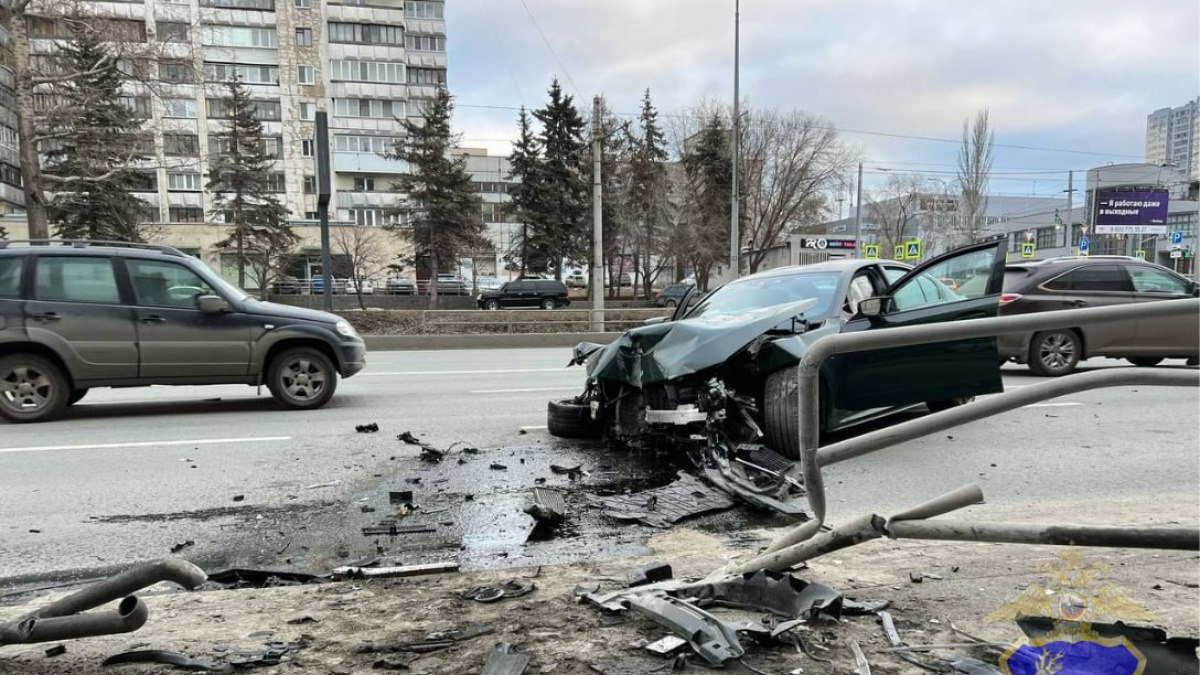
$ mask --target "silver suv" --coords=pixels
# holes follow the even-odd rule
[[[43,240],[18,242],[0,241],[0,416],[19,423],[50,420],[81,399],[90,388],[112,386],[230,384],[267,385],[274,398],[287,409],[321,408],[334,394],[338,376],[349,377],[365,367],[365,344],[350,324],[334,314],[258,301],[223,280],[200,261],[170,247],[113,242]]]

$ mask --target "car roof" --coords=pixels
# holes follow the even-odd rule
[[[24,256],[45,254],[57,256],[61,255],[76,256],[100,255],[162,259],[190,258],[191,257],[174,247],[137,243],[77,240],[0,240],[0,256]]]
[[[841,273],[849,271],[853,271],[878,264],[893,264],[900,267],[911,268],[908,264],[888,259],[878,260],[872,260],[856,258],[841,258],[805,265],[778,267],[741,278],[764,278],[778,276],[786,276],[822,272],[836,272]]]

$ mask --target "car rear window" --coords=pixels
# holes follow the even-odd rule
[[[538,289],[542,291],[561,292],[565,292],[565,285],[561,282],[553,280],[548,280],[544,281],[535,282]]]
[[[1002,285],[1002,291],[1007,293],[1019,291],[1030,275],[1030,271],[1026,268],[1006,268],[1004,274]]]
[[[1074,269],[1045,283],[1044,287],[1049,290],[1070,291],[1133,292],[1133,287],[1127,274],[1118,265],[1089,265]]]
[[[0,258],[0,297],[11,298],[15,298],[19,297],[21,276],[23,265],[24,257],[7,257],[5,258]]]

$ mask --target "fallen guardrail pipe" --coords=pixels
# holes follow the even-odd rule
[[[1009,392],[819,449],[819,373],[824,361],[837,354],[995,336],[1003,334],[1071,327],[1142,318],[1169,316],[1189,316],[1200,320],[1200,299],[1180,299],[1116,306],[1065,310],[892,328],[885,330],[844,333],[822,337],[811,344],[798,366],[798,425],[800,438],[801,470],[813,519],[790,531],[767,548],[766,553],[771,554],[811,539],[822,531],[826,515],[825,489],[821,470],[822,466],[859,456],[944,429],[1068,393],[1103,387],[1136,384],[1175,386],[1200,386],[1200,375],[1194,371],[1179,372],[1136,370],[1078,374],[1016,392]]]
[[[1081,546],[1090,547],[1145,548],[1200,551],[1200,530],[1183,528],[1114,527],[1050,524],[945,521],[904,521],[887,524],[888,535],[897,539],[917,539]]]
[[[135,631],[145,623],[148,617],[148,610],[143,602],[132,594],[156,583],[170,581],[191,590],[206,582],[207,574],[198,567],[184,560],[173,559],[151,563],[123,572],[56,601],[9,624],[0,624],[0,645],[45,642]],[[119,599],[122,599],[116,610],[86,614],[79,613]]]

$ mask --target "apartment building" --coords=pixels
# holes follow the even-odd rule
[[[1158,109],[1147,116],[1145,150],[1146,162],[1152,164],[1172,164],[1184,170],[1192,180],[1200,178],[1200,97],[1177,107]]]
[[[128,104],[146,120],[148,161],[141,171],[144,180],[138,196],[148,204],[146,222],[158,224],[156,240],[193,252],[228,275],[233,260],[222,260],[213,247],[227,229],[204,188],[208,163],[227,147],[224,101],[228,82],[239,78],[249,91],[264,127],[266,148],[274,161],[268,181],[291,214],[294,226],[303,239],[301,255],[316,253],[315,112],[329,112],[333,197],[330,217],[335,226],[347,223],[381,226],[389,219],[388,209],[397,199],[390,186],[403,164],[381,157],[403,133],[399,120],[420,116],[423,104],[446,82],[446,32],[443,1],[433,0],[135,0],[88,3],[92,12],[120,27],[125,40],[144,41],[153,60],[147,84],[130,85]],[[63,30],[52,22],[35,22],[31,27],[34,53],[47,53]],[[8,127],[12,91],[4,89],[9,72],[0,70],[0,127]],[[4,167],[11,145],[0,128],[0,201],[7,201]]]

